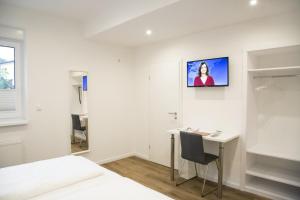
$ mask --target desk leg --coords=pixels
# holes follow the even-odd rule
[[[219,146],[219,163],[218,161],[219,165],[218,178],[218,191],[217,193],[218,199],[222,199],[222,190],[223,174],[223,155],[224,147],[224,143],[221,143],[220,141]]]
[[[172,183],[174,180],[174,150],[175,152],[174,147],[174,143],[175,141],[174,134],[171,134],[171,157],[170,162],[171,160],[170,166],[171,164],[170,171],[170,176]]]
[[[89,148],[89,138],[88,125],[88,118],[85,119],[86,135],[86,144],[88,150]]]

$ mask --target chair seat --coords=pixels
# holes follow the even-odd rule
[[[86,127],[81,127],[77,129],[74,129],[80,131],[85,131],[86,129]]]
[[[82,132],[75,132],[75,136],[74,134],[75,137],[84,141],[86,141],[86,135]]]
[[[205,159],[204,163],[200,163],[202,164],[205,164],[206,165],[211,162],[219,158],[218,157],[218,156],[208,153],[205,153]]]
[[[206,165],[215,160],[218,159],[218,156],[208,153],[204,153],[205,155],[205,159],[198,157],[194,157],[193,159],[185,157],[181,157],[183,158],[190,161],[198,163],[204,165]]]

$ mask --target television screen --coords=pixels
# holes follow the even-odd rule
[[[83,91],[87,91],[87,76],[82,76],[82,83]]]
[[[229,76],[228,69],[229,61],[228,57],[223,57],[219,58],[207,59],[202,60],[190,61],[187,62],[187,86],[190,87],[211,87],[228,86],[229,84]]]

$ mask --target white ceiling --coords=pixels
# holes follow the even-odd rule
[[[131,15],[140,15],[167,5],[171,3],[178,1],[176,0],[0,0],[1,2],[17,6],[22,7],[33,9],[55,15],[67,18],[76,20],[84,23],[88,23],[97,18],[104,18],[99,22],[103,22],[112,18],[117,18],[124,17],[126,18]]]
[[[58,16],[71,19],[83,23],[85,35],[90,38],[103,42],[119,44],[127,46],[138,46],[153,42],[176,37],[196,32],[241,22],[257,18],[274,15],[295,10],[300,11],[300,0],[258,0],[257,6],[253,7],[249,6],[249,0],[0,0],[5,3],[37,10]],[[150,37],[145,35],[146,29],[150,29],[154,32]]]

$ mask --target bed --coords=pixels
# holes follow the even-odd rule
[[[146,200],[170,200],[172,199],[125,177],[123,177],[92,162],[85,158],[78,156],[65,156],[58,158],[52,159],[3,168],[0,169],[0,200],[25,200],[29,199],[34,200],[72,200],[87,199],[91,200],[95,199],[108,200],[112,199],[135,200],[141,199]]]

